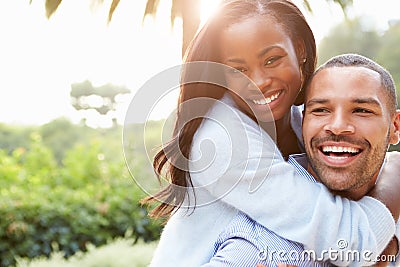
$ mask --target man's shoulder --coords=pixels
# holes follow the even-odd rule
[[[271,249],[275,251],[295,251],[299,253],[304,250],[302,244],[288,240],[271,231],[267,228],[258,223],[245,214],[240,211],[237,215],[225,229],[220,236],[219,242],[222,243],[226,242],[228,240],[237,239],[246,240],[248,244],[250,244],[257,248],[259,251],[263,251],[266,249]],[[275,218],[271,218],[272,221]]]
[[[303,168],[307,168],[308,160],[307,155],[304,153],[300,153],[298,154],[293,154],[289,156],[288,161],[290,163],[293,165],[299,165],[303,167]]]
[[[316,182],[315,178],[307,171],[308,167],[308,159],[306,154],[304,153],[299,153],[301,154],[296,154],[290,155],[287,162],[295,167],[296,171],[300,176],[304,177],[309,180],[313,182]]]
[[[251,239],[256,238],[258,234],[257,235],[258,230],[261,226],[247,215],[243,212],[239,211],[235,218],[234,218],[221,234],[220,237],[223,239],[227,239],[237,236],[235,237],[240,237],[246,239]]]
[[[301,245],[283,238],[257,222],[244,213],[239,211],[236,216],[220,235],[221,239],[225,240],[233,238],[241,238],[249,241],[257,247],[263,248],[266,246],[270,246],[274,247],[274,244],[284,244],[288,243],[292,244],[297,247],[302,248]],[[275,218],[271,218],[272,221]]]

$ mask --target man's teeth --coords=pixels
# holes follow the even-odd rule
[[[333,146],[324,146],[323,148],[322,146],[322,151],[326,153],[330,153],[328,152],[335,153],[358,153],[359,151],[359,149],[351,147]]]
[[[280,92],[277,93],[269,97],[264,98],[257,100],[252,100],[253,102],[254,103],[258,105],[263,105],[271,103],[273,101],[279,97],[280,93]]]

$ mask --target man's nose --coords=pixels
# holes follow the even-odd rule
[[[331,117],[328,121],[324,127],[324,130],[332,133],[336,135],[351,134],[355,133],[355,128],[349,117],[342,111],[338,111],[333,113]]]

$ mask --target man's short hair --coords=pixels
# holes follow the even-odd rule
[[[344,54],[333,57],[327,61],[316,70],[313,77],[321,70],[333,67],[353,67],[351,66],[360,67],[364,67],[372,70],[376,72],[380,75],[382,87],[385,89],[388,102],[387,107],[392,114],[396,113],[397,104],[396,91],[396,87],[393,79],[390,73],[383,67],[376,62],[364,56],[357,54],[350,53],[348,54]]]

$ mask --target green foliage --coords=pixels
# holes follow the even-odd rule
[[[378,52],[377,57],[377,61],[382,63],[391,73],[396,83],[398,89],[400,87],[400,64],[399,60],[400,56],[400,48],[399,44],[400,40],[400,22],[392,24],[388,30],[386,31],[382,37],[383,40],[382,45]],[[398,94],[398,98],[400,101],[400,94]]]
[[[73,147],[77,142],[83,143],[87,143],[90,139],[95,133],[94,129],[87,127],[78,127],[72,124],[68,119],[64,118],[59,118],[41,126],[39,130],[39,133],[42,137],[44,145],[51,148],[58,163],[61,163],[61,161],[64,157],[67,150]]]
[[[324,38],[321,41],[318,48],[318,62],[321,64],[333,56],[344,53],[357,53],[375,59],[378,51],[377,47],[380,47],[382,39],[376,29],[372,29],[368,27],[368,23],[360,18],[357,18],[352,20],[346,20],[332,29],[330,33]]]
[[[12,126],[0,123],[0,149],[3,149],[10,153],[15,149],[19,147],[28,147],[30,142],[30,135],[33,131],[33,127]]]
[[[73,138],[69,139],[62,152],[63,158],[56,160],[52,149],[46,143],[63,147],[57,142],[49,142],[49,140],[57,140],[56,136],[61,136],[61,132],[50,124],[32,130],[29,135],[29,144],[24,147],[17,147],[10,151],[6,149],[0,151],[0,219],[0,266],[9,266],[15,263],[15,257],[33,258],[40,256],[49,257],[56,246],[64,256],[69,257],[80,251],[86,251],[90,245],[99,246],[105,244],[117,237],[129,236],[134,242],[141,240],[147,242],[158,239],[160,231],[160,224],[149,219],[145,208],[137,204],[145,195],[132,180],[126,167],[122,156],[121,135],[120,129],[115,128],[99,131],[87,131],[87,127],[72,125],[57,121]],[[133,172],[143,175],[152,175],[141,171],[139,166]],[[47,140],[40,134],[45,133]],[[79,135],[80,130],[86,134]],[[23,132],[18,129],[13,129],[17,132]],[[147,179],[155,179],[153,176]]]
[[[34,132],[30,135],[31,143],[26,153],[22,158],[22,162],[25,170],[31,176],[45,177],[51,175],[55,172],[57,165],[52,152],[49,148],[45,147],[42,142],[42,138],[39,134]]]

